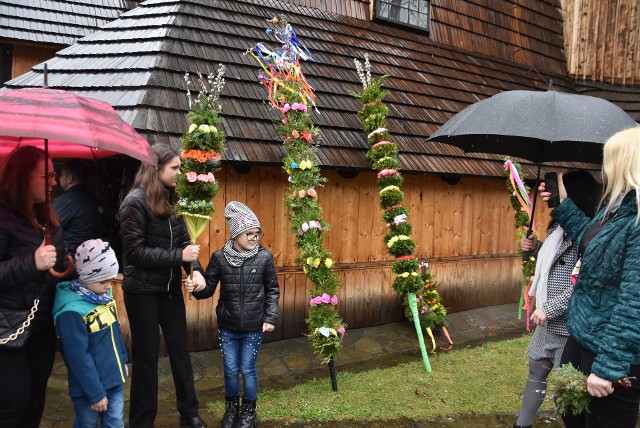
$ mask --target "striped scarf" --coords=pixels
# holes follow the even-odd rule
[[[233,246],[233,239],[228,239],[223,249],[223,253],[226,259],[232,266],[237,267],[242,266],[245,261],[253,257],[258,253],[260,247],[260,243],[253,249],[249,251],[241,252],[237,251]]]

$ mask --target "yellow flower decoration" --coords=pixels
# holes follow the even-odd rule
[[[306,261],[308,265],[314,264],[313,263],[313,259],[312,257],[308,257]]]
[[[210,133],[210,128],[207,124],[203,124],[199,126],[198,129],[201,133],[207,134]]]
[[[314,268],[318,268],[320,264],[320,262],[321,262],[319,258],[316,258],[313,263]]]
[[[387,192],[387,191],[398,190],[398,191],[400,190],[398,186],[392,185],[391,185],[384,188],[380,191],[381,194]]]
[[[300,162],[299,167],[302,170],[310,169],[312,166],[312,162],[309,160],[304,160]]]
[[[192,133],[194,131],[198,128],[198,125],[194,124],[191,124],[189,128],[188,133]]]
[[[326,258],[324,262],[326,268],[330,269],[333,265],[334,262],[333,261],[331,258]]]

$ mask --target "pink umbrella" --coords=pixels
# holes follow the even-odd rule
[[[118,154],[124,154],[152,165],[156,164],[156,153],[144,138],[118,115],[116,111],[108,103],[62,90],[46,88],[46,66],[45,69],[45,88],[27,88],[0,91],[0,156],[4,156],[21,145],[39,146],[45,151],[46,157],[78,158],[97,159]],[[73,260],[70,256],[67,271],[61,273],[50,270],[51,275],[62,277],[68,275],[73,267]],[[45,243],[50,244],[50,226],[47,222],[45,230]],[[45,176],[48,176],[48,162],[45,158]],[[47,191],[45,205],[49,207],[49,195]]]
[[[44,148],[45,140],[48,140],[48,154],[53,157],[98,159],[118,154],[124,154],[152,165],[156,163],[156,153],[145,139],[125,121],[118,114],[108,103],[62,90],[45,88],[22,88],[22,89],[0,91],[0,157],[22,145],[32,145]]]

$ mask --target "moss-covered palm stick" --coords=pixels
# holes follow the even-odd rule
[[[382,216],[388,227],[388,232],[383,238],[389,253],[395,257],[392,270],[396,275],[392,285],[395,291],[406,299],[408,308],[407,314],[414,322],[425,367],[428,373],[432,370],[424,343],[419,312],[417,305],[418,299],[416,294],[421,292],[424,288],[426,278],[421,278],[419,271],[419,262],[413,255],[416,245],[411,237],[412,225],[408,220],[409,210],[402,205],[404,194],[401,189],[403,178],[399,171],[398,149],[386,127],[388,109],[383,101],[387,93],[382,89],[383,81],[389,76],[385,75],[372,80],[369,58],[366,54],[364,66],[356,59],[355,64],[358,75],[363,87],[362,91],[350,94],[364,104],[358,115],[362,128],[367,135],[369,148],[367,156],[377,174],[377,182],[379,189],[379,204],[383,211]]]
[[[319,191],[326,179],[321,177],[316,155],[319,130],[312,120],[310,113],[315,106],[315,96],[303,73],[300,60],[313,60],[310,52],[298,38],[294,30],[281,16],[271,20],[275,28],[267,28],[267,34],[274,36],[280,46],[274,50],[260,42],[249,51],[258,61],[263,69],[258,79],[267,90],[271,106],[279,112],[281,119],[276,125],[276,131],[283,141],[287,154],[283,161],[283,168],[287,172],[289,184],[284,200],[299,254],[297,261],[314,284],[314,289],[310,290],[310,304],[308,320],[308,335],[315,352],[330,369],[333,389],[337,390],[333,363],[341,349],[346,327],[337,310],[339,280],[333,269],[331,253],[325,248],[324,241],[329,226],[322,216],[322,210],[318,202]]]

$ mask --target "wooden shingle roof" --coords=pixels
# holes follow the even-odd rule
[[[169,142],[176,144],[187,127],[186,114],[188,107],[183,76],[185,72],[207,74],[223,62],[227,67],[226,85],[222,95],[224,125],[228,148],[224,155],[226,161],[278,164],[285,153],[272,125],[278,117],[265,103],[266,91],[256,80],[260,70],[256,61],[245,52],[259,42],[274,43],[265,32],[271,17],[283,13],[318,61],[303,63],[305,75],[315,89],[320,113],[312,117],[322,130],[318,159],[326,167],[370,169],[365,155],[367,144],[356,115],[361,104],[348,94],[361,88],[352,59],[370,55],[374,75],[389,74],[384,87],[389,93],[386,101],[389,108],[388,127],[400,149],[400,158],[405,171],[447,174],[502,176],[502,156],[466,154],[457,148],[437,143],[425,143],[426,138],[448,119],[467,105],[505,90],[520,89],[545,90],[550,76],[558,90],[573,91],[571,80],[564,74],[548,74],[543,78],[535,69],[436,43],[428,38],[401,29],[274,0],[149,0],[92,34],[61,51],[48,62],[50,86],[85,94],[108,102],[152,143]],[[37,65],[34,70],[7,83],[8,87],[41,86],[43,65]],[[523,163],[527,175],[535,174],[528,164]]]
[[[115,19],[121,14],[136,7],[139,2],[135,0],[0,0],[0,39],[16,41],[61,45],[70,45],[80,38],[95,31]]]

